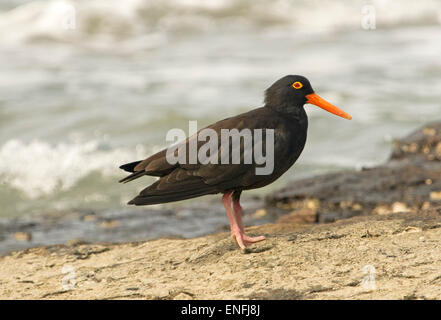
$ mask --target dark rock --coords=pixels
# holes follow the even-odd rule
[[[321,223],[328,223],[336,221],[339,217],[340,216],[338,212],[329,211],[329,212],[322,213],[324,214],[319,213],[318,218],[319,216],[318,222]]]
[[[393,151],[391,157],[392,160],[408,158],[416,158],[421,161],[441,161],[441,121],[427,124],[427,125],[413,132],[409,135],[402,139],[400,139],[394,142]]]
[[[360,171],[348,171],[321,175],[293,182],[266,197],[266,205],[270,211],[273,206],[289,212],[307,207],[313,202],[318,214],[318,222],[329,222],[358,215],[381,214],[404,211],[413,211],[439,204],[441,199],[441,122],[430,124],[395,142],[391,158],[386,164],[373,168],[365,168]]]

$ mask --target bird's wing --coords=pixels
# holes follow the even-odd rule
[[[183,163],[170,164],[166,158],[166,148],[138,164],[135,168],[133,179],[145,174],[160,176],[159,180],[142,191],[139,196],[132,200],[130,204],[149,204],[167,202],[186,199],[206,194],[221,192],[230,189],[249,186],[261,181],[265,176],[256,175],[257,164],[253,161],[249,164],[244,164],[244,157],[247,152],[252,152],[253,144],[246,146],[241,138],[240,164],[231,164],[232,149],[229,150],[230,158],[228,164],[221,164],[222,147],[221,138],[221,129],[237,129],[239,132],[244,129],[266,129],[263,124],[268,125],[268,121],[263,121],[266,112],[261,108],[231,118],[227,118],[205,128],[214,130],[217,134],[218,143],[214,153],[209,156],[218,159],[217,163],[210,163],[202,164],[198,162],[194,164]],[[203,141],[197,141],[197,151],[207,142]],[[191,138],[195,139],[196,135],[187,139],[185,143],[188,151]]]
[[[213,129],[217,134],[217,148],[213,154],[210,154],[210,159],[216,159],[218,163],[210,163],[202,164],[198,162],[197,164],[182,164],[178,166],[183,169],[189,171],[194,176],[199,177],[208,185],[216,185],[223,189],[233,188],[242,185],[246,185],[253,182],[255,175],[256,162],[252,161],[249,165],[244,163],[245,154],[253,155],[253,144],[245,145],[242,138],[240,142],[240,160],[238,164],[232,163],[232,157],[233,151],[230,143],[228,154],[227,164],[222,164],[222,143],[221,130],[225,129],[229,130],[236,129],[240,132],[244,129],[264,128],[260,127],[257,117],[253,119],[252,114],[247,113],[220,121],[206,128]],[[198,151],[207,142],[203,141],[198,141]]]
[[[223,180],[227,180],[249,171],[255,165],[251,164],[244,164],[244,146],[242,141],[240,157],[240,161],[241,165],[236,164],[220,164],[221,148],[221,129],[236,129],[239,131],[246,129],[263,128],[259,124],[261,117],[257,116],[256,111],[266,111],[261,108],[233,117],[224,119],[198,131],[198,135],[204,129],[213,129],[217,134],[218,139],[217,144],[217,150],[209,156],[218,158],[218,164],[202,164],[198,163],[194,164],[189,164],[189,160],[190,140],[198,138],[195,134],[180,144],[184,144],[187,151],[185,164],[175,163],[170,163],[167,158],[167,149],[164,149],[142,161],[125,164],[121,168],[134,173],[120,181],[127,182],[144,175],[157,176],[162,177],[168,175],[174,170],[180,168],[193,172],[193,174],[200,177],[209,184],[215,184]],[[198,151],[207,141],[196,141]],[[231,158],[232,150],[230,149],[229,153]],[[175,150],[175,156],[179,152]],[[249,153],[253,150],[245,150]],[[231,163],[231,159],[229,159],[229,163]]]

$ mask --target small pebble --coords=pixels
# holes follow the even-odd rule
[[[24,241],[28,242],[32,240],[32,236],[31,233],[25,232],[17,232],[13,234],[14,239],[16,239],[18,241]]]

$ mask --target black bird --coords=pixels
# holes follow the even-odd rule
[[[252,237],[245,235],[242,223],[242,210],[239,200],[242,191],[266,186],[276,180],[293,165],[300,155],[306,142],[308,121],[304,108],[304,104],[308,103],[316,105],[336,115],[350,120],[351,116],[336,107],[315,94],[307,78],[299,75],[288,75],[278,80],[266,90],[265,95],[264,106],[236,116],[224,119],[205,128],[212,129],[217,133],[219,147],[212,157],[220,159],[214,163],[189,163],[187,154],[185,160],[177,163],[171,163],[167,158],[167,148],[143,160],[121,165],[121,169],[133,173],[119,182],[128,182],[145,175],[159,177],[158,180],[140,192],[138,196],[131,200],[128,204],[139,205],[147,205],[171,202],[212,194],[223,193],[222,199],[229,219],[232,237],[240,248],[244,249],[252,243],[264,240],[264,236]],[[240,142],[240,163],[236,164],[231,163],[231,153],[228,164],[221,164],[221,129],[237,129],[241,131],[245,129],[260,129],[264,130],[273,129],[274,170],[269,174],[257,175],[256,168],[263,167],[254,160],[250,163],[244,163],[244,153],[251,145],[245,145],[243,139]],[[263,150],[272,151],[265,147],[269,136],[266,132],[262,137]],[[192,136],[180,144],[189,150],[189,142],[196,137]],[[196,136],[197,150],[205,143]]]

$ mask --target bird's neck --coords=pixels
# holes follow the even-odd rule
[[[266,104],[265,107],[266,107],[286,117],[293,118],[298,120],[302,120],[306,118],[307,118],[307,116],[303,105],[296,105],[287,103],[285,104],[280,104],[276,106]]]

